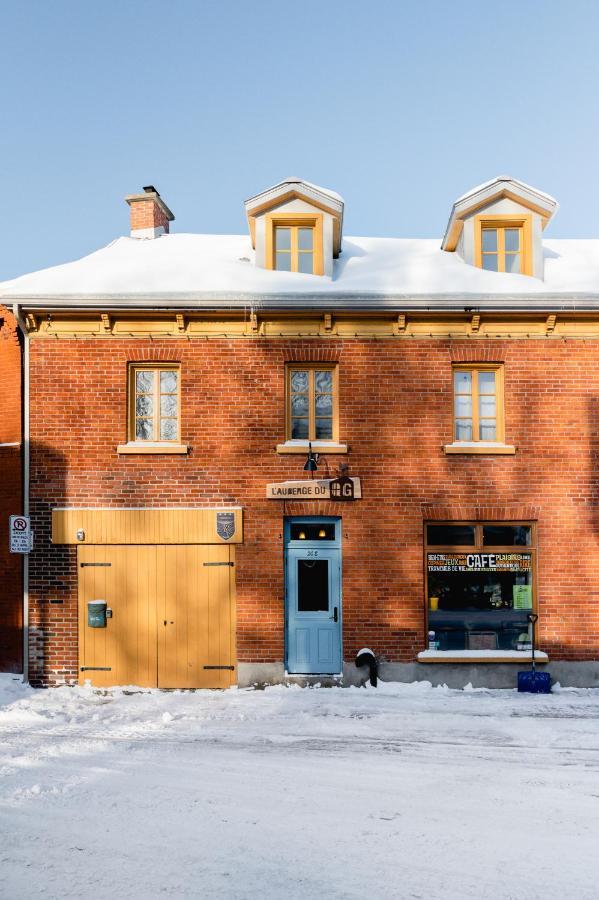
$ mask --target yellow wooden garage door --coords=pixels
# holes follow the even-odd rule
[[[97,545],[78,548],[80,647],[80,682],[88,681],[97,686],[126,685],[168,688],[225,688],[236,682],[235,657],[235,626],[233,548],[227,545]],[[88,620],[88,603],[104,600],[111,613],[104,628],[91,627]]]

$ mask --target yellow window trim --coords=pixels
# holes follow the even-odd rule
[[[445,451],[448,453],[447,447],[456,447],[462,444],[481,444],[481,449],[471,449],[472,453],[501,452],[510,454],[516,451],[512,448],[502,450],[497,448],[505,443],[504,388],[504,365],[499,363],[491,364],[478,363],[468,364],[461,363],[452,366],[452,399],[453,445],[446,445]],[[479,411],[478,372],[490,372],[495,372],[496,435],[494,443],[479,438]],[[455,405],[455,375],[459,372],[469,372],[472,376],[472,441],[464,442],[459,440],[457,436]],[[457,453],[457,448],[448,452]],[[495,443],[496,447],[488,446]]]
[[[496,214],[491,216],[480,215],[475,217],[474,235],[475,239],[474,256],[476,266],[482,269],[482,232],[484,228],[498,228],[498,272],[505,272],[505,259],[503,242],[505,229],[513,228],[521,230],[521,274],[532,276],[532,215],[526,214],[521,215],[501,214]]]
[[[187,446],[181,444],[181,380],[180,363],[171,362],[157,362],[139,363],[131,362],[128,368],[128,402],[127,445],[119,445],[118,452],[123,453],[143,452],[156,453],[162,452],[162,447],[168,452],[167,448],[181,447],[186,449],[173,449],[172,452],[186,452]],[[162,440],[156,434],[157,422],[160,423],[160,401],[159,378],[155,378],[154,391],[153,437],[146,441],[137,439],[135,428],[136,415],[135,402],[136,396],[135,373],[141,371],[152,371],[156,372],[177,371],[177,434],[174,439]],[[135,446],[135,450],[122,449],[129,446]],[[149,447],[146,451],[139,449],[145,446]]]
[[[285,402],[286,424],[285,429],[286,441],[292,441],[291,390],[291,376],[294,371],[309,371],[309,437],[304,442],[317,442],[315,435],[314,394],[314,371],[331,371],[333,375],[333,391],[332,396],[333,402],[332,435],[331,439],[318,439],[318,443],[327,442],[339,444],[338,383],[338,364],[312,362],[308,363],[295,362],[286,364],[285,381]]]
[[[324,275],[323,238],[323,215],[310,213],[296,213],[292,214],[273,214],[265,216],[266,224],[266,269],[275,270],[275,227],[312,227],[314,231],[313,240],[313,275]],[[292,254],[292,266],[295,261]],[[291,270],[297,272],[297,267]]]

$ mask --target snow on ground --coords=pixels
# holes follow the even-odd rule
[[[0,897],[21,900],[28,898],[253,898],[295,900],[317,898],[460,898],[544,898],[598,898],[599,886],[599,690],[562,690],[549,696],[519,695],[515,691],[451,690],[427,685],[382,684],[378,689],[302,689],[297,687],[188,693],[116,689],[105,693],[77,687],[35,692],[6,674],[0,679]]]

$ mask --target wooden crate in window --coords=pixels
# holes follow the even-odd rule
[[[487,632],[481,631],[479,632],[472,632],[468,633],[467,638],[468,650],[497,650],[497,634],[494,632]]]

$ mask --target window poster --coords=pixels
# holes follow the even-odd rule
[[[512,586],[513,594],[513,609],[526,610],[532,609],[532,590],[531,585],[525,584],[515,584]]]
[[[532,554],[528,553],[440,553],[428,553],[427,561],[429,574],[446,572],[465,573],[477,572],[482,573],[504,573],[527,574],[532,571]]]

